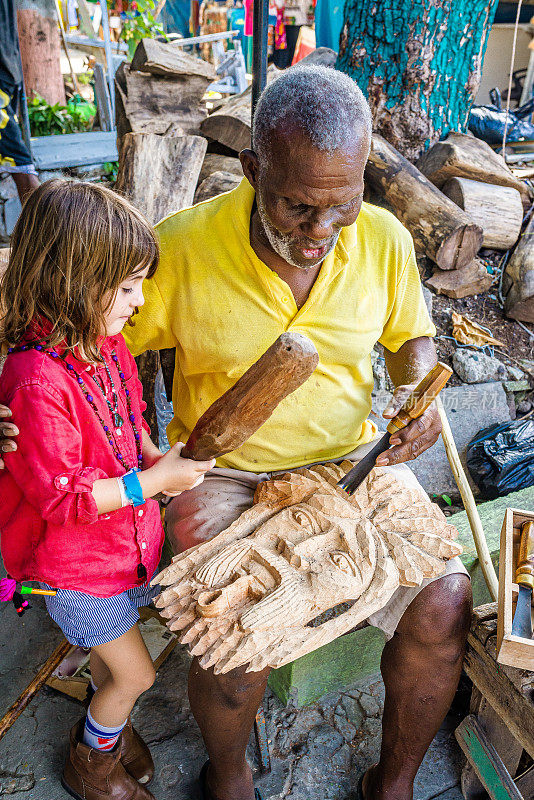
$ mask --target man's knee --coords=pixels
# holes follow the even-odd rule
[[[452,661],[461,656],[469,628],[472,610],[472,599],[471,584],[467,575],[459,573],[447,575],[433,582],[424,588],[412,602],[402,618],[397,629],[397,633],[410,637],[419,645],[433,648],[440,647],[449,652]]]
[[[260,693],[264,693],[270,669],[259,672],[246,672],[246,666],[223,674],[215,674],[212,669],[204,670],[195,659],[192,665],[190,675],[190,682],[195,682],[197,677],[209,683],[210,695],[231,710],[236,710],[247,705],[251,696]]]

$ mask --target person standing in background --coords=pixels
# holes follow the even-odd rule
[[[12,174],[22,204],[27,194],[39,186],[39,179],[29,151],[22,137],[16,114],[21,93],[23,80],[17,29],[15,4],[13,0],[0,0],[0,171]]]

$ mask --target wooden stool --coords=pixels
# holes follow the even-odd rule
[[[460,782],[465,800],[507,800],[533,800],[534,794],[534,671],[519,670],[496,663],[497,602],[475,608],[464,665],[465,671],[474,684],[471,702],[471,712],[456,729],[455,735],[467,759]]]

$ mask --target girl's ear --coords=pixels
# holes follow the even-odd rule
[[[259,168],[259,163],[258,158],[254,151],[248,148],[241,151],[239,155],[244,174],[247,179],[253,188],[257,189],[257,180]]]

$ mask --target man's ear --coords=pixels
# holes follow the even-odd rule
[[[253,188],[256,189],[259,170],[259,161],[255,152],[248,148],[240,151],[239,158],[242,166],[243,172],[245,176]]]

